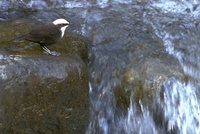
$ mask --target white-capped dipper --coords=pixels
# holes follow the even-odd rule
[[[46,46],[56,43],[59,39],[63,38],[65,33],[65,29],[69,26],[69,22],[67,20],[60,18],[61,19],[57,19],[51,23],[42,25],[39,26],[34,29],[33,29],[26,35],[25,35],[24,39],[28,41],[40,44],[40,45],[44,51],[51,55],[57,55],[56,53],[49,50]]]

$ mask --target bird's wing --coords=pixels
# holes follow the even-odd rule
[[[57,38],[59,38],[61,34],[60,30],[54,25],[52,24],[49,24],[45,25],[39,26],[32,30],[30,32],[27,36],[26,39],[27,40],[41,44],[50,45],[48,44],[53,44]]]

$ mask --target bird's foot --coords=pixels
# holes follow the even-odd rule
[[[42,46],[43,49],[45,53],[46,53],[53,56],[60,56],[60,53],[54,51],[50,51],[46,46]]]
[[[50,52],[44,51],[44,53],[54,56],[60,56],[61,54],[55,51],[48,51]]]
[[[55,51],[50,51],[50,53],[48,53],[49,55],[56,56],[60,56],[61,54]]]

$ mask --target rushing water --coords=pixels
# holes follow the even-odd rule
[[[75,33],[81,34],[88,37],[91,41],[89,48],[90,57],[89,68],[89,73],[90,81],[89,88],[91,117],[86,134],[166,134],[172,133],[179,134],[200,134],[200,102],[199,98],[200,64],[200,24],[200,8],[198,0],[159,0],[155,1],[137,0],[82,0],[75,1],[71,0],[66,1],[62,0],[56,1],[35,0],[25,1],[22,0],[18,3],[22,3],[28,8],[34,8],[39,9],[38,13],[28,17],[39,20],[50,20],[61,15],[68,18],[73,23],[69,31]],[[159,85],[153,92],[153,100],[151,98],[148,106],[143,99],[139,99],[138,103],[135,102],[134,96],[135,92],[132,92],[129,98],[130,102],[125,112],[118,111],[117,99],[114,92],[119,85],[123,85],[123,76],[126,69],[135,67],[144,59],[153,58],[154,53],[150,51],[161,51],[163,47],[164,52],[176,59],[180,65],[180,69],[187,78],[186,80],[173,77],[168,78]],[[1,1],[0,6],[2,10],[6,10],[9,4],[15,5],[16,3]],[[133,89],[135,88],[134,84],[127,84],[121,89],[126,90],[129,86]],[[130,77],[129,80],[134,81],[135,77]],[[142,47],[146,47],[146,51],[142,51]],[[5,14],[1,18],[6,19]],[[133,53],[137,50],[141,50],[137,53]],[[141,48],[137,46],[144,44]],[[162,98],[157,94],[162,94]],[[133,57],[137,59],[132,61]],[[48,5],[49,9],[45,9]],[[131,72],[127,75],[131,76]],[[133,75],[136,72],[132,71]],[[156,45],[163,44],[163,46]]]
[[[167,122],[164,128],[157,126],[148,108],[143,107],[143,103],[140,103],[141,108],[142,116],[138,116],[137,109],[132,102],[128,109],[128,114],[121,119],[115,119],[119,117],[113,117],[113,108],[112,104],[107,103],[114,100],[106,99],[107,101],[105,104],[103,99],[98,100],[94,98],[90,100],[96,102],[92,105],[99,103],[103,106],[97,108],[94,110],[103,110],[100,108],[107,107],[106,112],[109,112],[109,114],[104,113],[103,116],[98,116],[97,119],[93,119],[90,125],[92,124],[94,120],[98,120],[98,123],[101,131],[96,131],[95,127],[89,127],[89,133],[96,133],[100,132],[105,134],[110,133],[139,133],[143,134],[150,133],[156,134],[157,133],[169,133],[192,134],[196,134],[200,133],[200,103],[198,93],[200,76],[199,69],[200,71],[199,58],[199,46],[200,42],[199,39],[200,35],[199,30],[199,25],[195,24],[199,21],[199,8],[194,6],[199,5],[198,1],[160,1],[149,4],[147,8],[156,8],[162,12],[151,11],[152,13],[147,12],[143,12],[143,18],[146,23],[151,25],[155,32],[157,36],[161,38],[163,41],[166,52],[175,57],[179,62],[185,74],[191,78],[187,82],[181,81],[175,78],[171,78],[164,82],[164,90],[163,92],[164,98],[162,102],[158,97],[155,99],[164,110],[164,118]],[[94,89],[103,91],[100,94],[110,90],[112,88],[111,84],[107,84],[104,80],[100,87],[94,87]],[[108,119],[112,121],[108,124]],[[111,77],[110,80],[114,80]],[[109,97],[113,97],[111,94]],[[112,123],[113,120],[116,123]],[[115,124],[114,126],[109,124]]]
[[[153,6],[161,9],[165,13],[169,13],[168,17],[164,16],[161,18],[154,18],[159,20],[157,21],[151,22],[151,24],[155,30],[156,34],[163,40],[166,51],[171,55],[178,59],[183,69],[185,74],[190,76],[191,78],[188,83],[182,82],[173,78],[168,80],[164,84],[164,104],[162,104],[164,108],[165,114],[165,118],[168,120],[167,129],[169,132],[176,128],[176,133],[187,134],[195,134],[200,133],[200,108],[199,104],[200,104],[198,93],[199,85],[199,53],[199,49],[198,47],[200,43],[199,38],[199,26],[195,25],[195,21],[198,20],[199,13],[199,9],[194,8],[194,6],[199,4],[198,1],[184,1],[180,2],[174,1],[162,1],[159,3],[154,3]],[[168,20],[173,19],[182,19],[181,21],[177,20],[170,22],[174,27],[169,26],[165,25],[165,26],[161,25],[162,21],[158,19],[168,18]],[[184,12],[188,10],[186,9],[190,9],[190,13]],[[177,28],[177,30],[173,30],[170,28]],[[189,17],[184,17],[186,15]],[[175,24],[178,22],[180,24]],[[177,3],[180,3],[178,6]]]

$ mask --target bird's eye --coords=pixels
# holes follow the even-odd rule
[[[61,24],[61,26],[65,26],[69,24],[62,23],[64,24]]]
[[[63,23],[61,24],[57,24],[62,27],[65,26],[70,25],[67,23]]]

